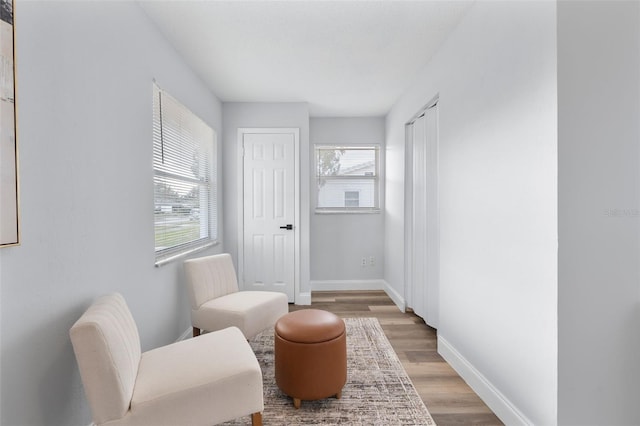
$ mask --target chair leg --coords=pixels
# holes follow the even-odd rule
[[[195,327],[193,327],[193,337],[196,337],[200,335],[201,330],[199,328]]]
[[[251,415],[252,422],[252,426],[262,426],[262,416],[261,412],[256,412]]]
[[[295,408],[298,409],[300,408],[301,404],[301,400],[298,398],[293,398],[293,403]]]

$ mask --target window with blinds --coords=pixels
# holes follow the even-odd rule
[[[317,197],[316,212],[379,212],[379,146],[315,146]]]
[[[217,236],[215,169],[215,131],[179,102],[154,84],[153,97],[153,127],[154,205],[155,246],[156,262],[213,244]]]

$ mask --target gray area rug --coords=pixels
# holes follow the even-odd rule
[[[273,330],[267,330],[250,341],[263,372],[264,400],[263,425],[272,425],[436,425],[397,357],[376,318],[346,318],[348,367],[347,368],[347,382],[343,390],[341,399],[330,398],[316,401],[302,401],[301,409],[295,409],[291,399],[280,391],[275,382],[273,352]],[[224,425],[238,425],[251,424],[248,416]]]

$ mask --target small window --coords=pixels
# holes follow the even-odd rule
[[[153,105],[153,124],[154,206],[155,248],[157,264],[168,258],[213,244],[217,236],[216,198],[215,177],[215,131],[183,105],[154,84]]]
[[[317,196],[317,212],[364,212],[379,211],[379,148],[375,146],[345,146],[341,147],[329,146],[315,146]]]

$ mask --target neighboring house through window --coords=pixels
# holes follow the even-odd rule
[[[345,191],[344,196],[344,201],[345,207],[359,207],[359,191]]]
[[[153,97],[153,128],[154,206],[155,245],[156,265],[176,256],[212,245],[217,237],[215,170],[215,131],[179,102],[154,84]]]
[[[379,211],[379,146],[315,146],[317,197],[316,212],[366,212]]]

